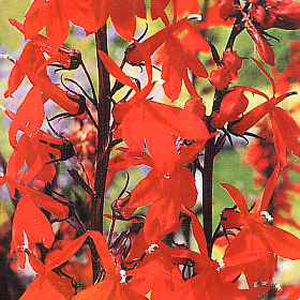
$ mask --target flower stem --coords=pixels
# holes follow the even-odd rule
[[[207,247],[209,256],[211,256],[212,248],[212,200],[213,178],[213,164],[214,154],[213,150],[215,138],[211,138],[206,144],[205,149],[204,168],[204,172],[202,172],[203,180],[202,178],[203,186],[202,192],[203,200],[203,225],[207,243]]]
[[[98,141],[96,157],[96,162],[95,181],[94,185],[95,195],[92,201],[91,224],[92,229],[97,230],[103,233],[103,216],[104,204],[105,188],[107,169],[109,157],[109,151],[107,151],[109,142],[110,132],[111,102],[109,101],[110,91],[110,87],[109,74],[105,68],[99,56],[99,50],[108,53],[107,36],[107,29],[105,24],[101,29],[99,29],[95,35],[98,67],[99,93],[99,97],[97,105],[98,127]]]

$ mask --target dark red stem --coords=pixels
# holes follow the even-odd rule
[[[105,68],[99,56],[99,50],[108,53],[107,36],[107,30],[106,25],[99,29],[95,35],[98,66],[99,94],[99,98],[97,104],[98,128],[98,140],[96,160],[95,182],[94,185],[95,195],[92,200],[91,223],[92,229],[97,230],[103,233],[103,213],[104,207],[105,187],[108,163],[109,155],[108,145],[109,141],[110,131],[111,104],[109,96],[110,96],[110,87],[109,74]]]
[[[214,137],[206,143],[205,149],[204,168],[202,173],[203,179],[202,178],[203,186],[202,192],[203,206],[203,222],[204,230],[206,237],[208,252],[211,256],[212,248],[212,203],[213,181],[213,165],[214,153],[213,149],[214,145]]]

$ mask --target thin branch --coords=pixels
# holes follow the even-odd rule
[[[92,93],[93,97],[93,104],[96,105],[97,99],[96,93],[93,85],[91,77],[86,67],[86,66],[83,61],[82,61],[81,65],[86,76],[88,81],[91,88]]]

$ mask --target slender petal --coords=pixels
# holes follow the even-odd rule
[[[233,186],[229,184],[221,183],[222,187],[226,190],[235,202],[239,209],[242,214],[246,215],[248,214],[248,210],[246,204],[245,198],[244,197],[238,189]]]

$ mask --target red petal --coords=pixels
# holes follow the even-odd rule
[[[222,187],[226,190],[235,202],[237,206],[242,214],[247,215],[248,213],[248,209],[246,205],[246,202],[244,197],[238,189],[233,186],[229,184],[221,183]]]
[[[115,28],[118,33],[127,40],[132,40],[133,38],[136,26],[135,12],[132,6],[131,1],[132,0],[116,0],[110,2],[110,12],[112,21]]]
[[[138,89],[131,79],[131,78],[126,75],[107,54],[102,51],[99,51],[99,55],[104,65],[108,72],[112,75],[118,80],[125,85],[126,85],[132,88],[136,91],[138,91]]]
[[[287,164],[287,147],[282,136],[279,128],[279,124],[277,124],[276,119],[274,115],[274,111],[271,111],[270,116],[271,123],[272,127],[274,144],[275,149],[278,161],[281,165],[283,169]]]
[[[143,0],[133,0],[132,2],[131,0],[132,6],[133,6],[136,13],[136,16],[142,18],[146,18],[146,9],[145,4]]]
[[[32,190],[32,196],[34,197],[34,201],[38,207],[40,207],[49,212],[55,217],[60,219],[64,219],[68,217],[69,213],[69,209],[67,205],[62,204],[55,199],[43,193],[36,191]]]
[[[153,170],[151,171],[150,171],[146,178],[142,179],[138,184],[131,194],[130,199],[128,206],[130,208],[137,208],[141,206],[151,205],[152,203],[161,197],[161,192],[159,184],[159,177],[161,177],[161,174],[156,174],[158,173]]]
[[[95,1],[73,1],[72,5],[68,6],[68,12],[70,16],[70,20],[75,24],[81,27],[83,27],[88,34],[96,31],[103,26],[107,19],[108,15],[108,9],[109,1],[103,0],[105,1]]]
[[[186,13],[195,13],[199,12],[199,5],[197,0],[190,0],[186,1],[180,0],[173,0],[173,6],[176,5],[176,9],[178,13],[179,16],[181,16],[185,14]]]
[[[76,239],[65,244],[65,245],[62,249],[51,252],[51,258],[50,255],[46,263],[46,268],[49,270],[53,269],[59,266],[65,262],[75,254],[82,246],[88,237],[92,238],[94,242],[104,268],[109,272],[114,269],[115,266],[112,258],[105,241],[101,234],[99,232],[91,231],[87,231],[85,234]]]
[[[197,243],[199,251],[206,256],[208,256],[208,252],[206,243],[206,239],[204,231],[202,226],[199,221],[197,217],[192,211],[185,207],[183,207],[183,212],[187,214],[190,218],[191,216],[192,223],[193,233]]]
[[[29,196],[25,195],[19,200],[16,210],[13,221],[13,232],[12,243],[13,247],[17,253],[22,252],[19,247],[24,247],[24,233],[26,233],[28,240],[29,248],[32,252],[36,243],[42,243],[46,248],[50,248],[54,241],[54,234],[52,230],[51,224],[41,211],[37,208],[32,199]],[[20,261],[21,268],[24,268],[25,261]]]
[[[23,80],[25,77],[25,75],[18,63],[17,61],[16,63],[11,71],[8,82],[8,89],[5,91],[4,96],[5,98],[9,97],[13,96],[12,95],[18,88],[21,84]]]
[[[259,105],[244,115],[242,119],[239,121],[235,123],[230,127],[230,131],[237,134],[242,134],[246,131],[252,127],[259,121],[270,111],[271,107],[269,102],[268,101]]]
[[[155,202],[150,208],[148,212],[144,227],[144,236],[146,241],[150,244],[156,243],[160,241],[168,234],[174,231],[178,228],[180,224],[179,219],[180,206],[176,205],[173,201],[168,202],[163,198],[159,201]]]
[[[18,130],[25,132],[29,136],[37,134],[41,127],[44,119],[44,110],[43,103],[44,105],[44,100],[39,89],[37,88],[32,88],[28,93],[26,97],[18,109],[15,117],[9,129],[9,140],[12,147],[16,147],[17,142],[16,137]]]
[[[37,0],[32,3],[25,16],[24,29],[25,34],[27,38],[31,38],[35,36],[41,29],[45,27],[47,20],[47,12],[45,2],[41,0]]]
[[[163,21],[165,24],[166,25],[169,23],[165,10],[170,1],[171,0],[161,0],[159,1],[155,0],[151,0],[151,18],[154,20],[160,17],[161,17]]]
[[[69,5],[65,2],[57,0],[55,1],[51,0],[53,1],[49,1],[50,4],[47,13],[47,18],[46,29],[47,35],[52,42],[58,45],[60,45],[65,42],[68,36],[69,31],[68,8]]]
[[[300,259],[300,239],[288,232],[284,230],[274,226],[262,224],[258,227],[262,235],[263,234],[265,239],[268,243],[273,252],[281,257],[295,260],[296,259]]]
[[[116,156],[109,161],[109,165],[107,177],[107,187],[111,184],[115,174],[120,171],[129,169],[129,168],[146,164],[147,165],[151,165],[150,158],[146,155],[140,154],[136,154],[129,151],[126,151],[126,152]]]
[[[95,285],[93,285],[86,289],[80,292],[71,299],[74,300],[78,300],[95,299],[108,300],[112,299],[119,300],[116,296],[116,292],[118,283],[116,281],[108,279],[106,279]]]
[[[272,196],[277,184],[280,169],[280,165],[278,164],[277,164],[272,174],[268,180],[263,194],[257,201],[254,208],[254,212],[257,213],[262,212],[260,211],[266,210],[270,202]]]
[[[293,119],[286,111],[281,108],[277,107],[275,107],[273,111],[273,115],[274,119],[275,120],[282,137],[284,139],[285,143],[290,150],[296,155],[300,158],[300,140],[299,142],[300,134],[300,129],[298,125]]]
[[[182,79],[184,72],[184,68],[182,68],[182,63],[180,57],[181,53],[177,53],[177,48],[172,48],[172,44],[169,40],[164,46],[164,48],[159,51],[164,51],[165,53],[164,57],[162,61],[163,66],[162,69],[162,79],[165,81],[163,85],[166,96],[170,98],[173,102],[177,99],[181,91]],[[169,50],[173,51],[170,54]]]
[[[25,300],[30,300],[35,299],[42,296],[43,300],[53,300],[51,299],[62,300],[71,299],[75,292],[70,279],[59,275],[53,272],[46,275],[38,276],[33,281],[27,288],[25,292],[20,299]]]

